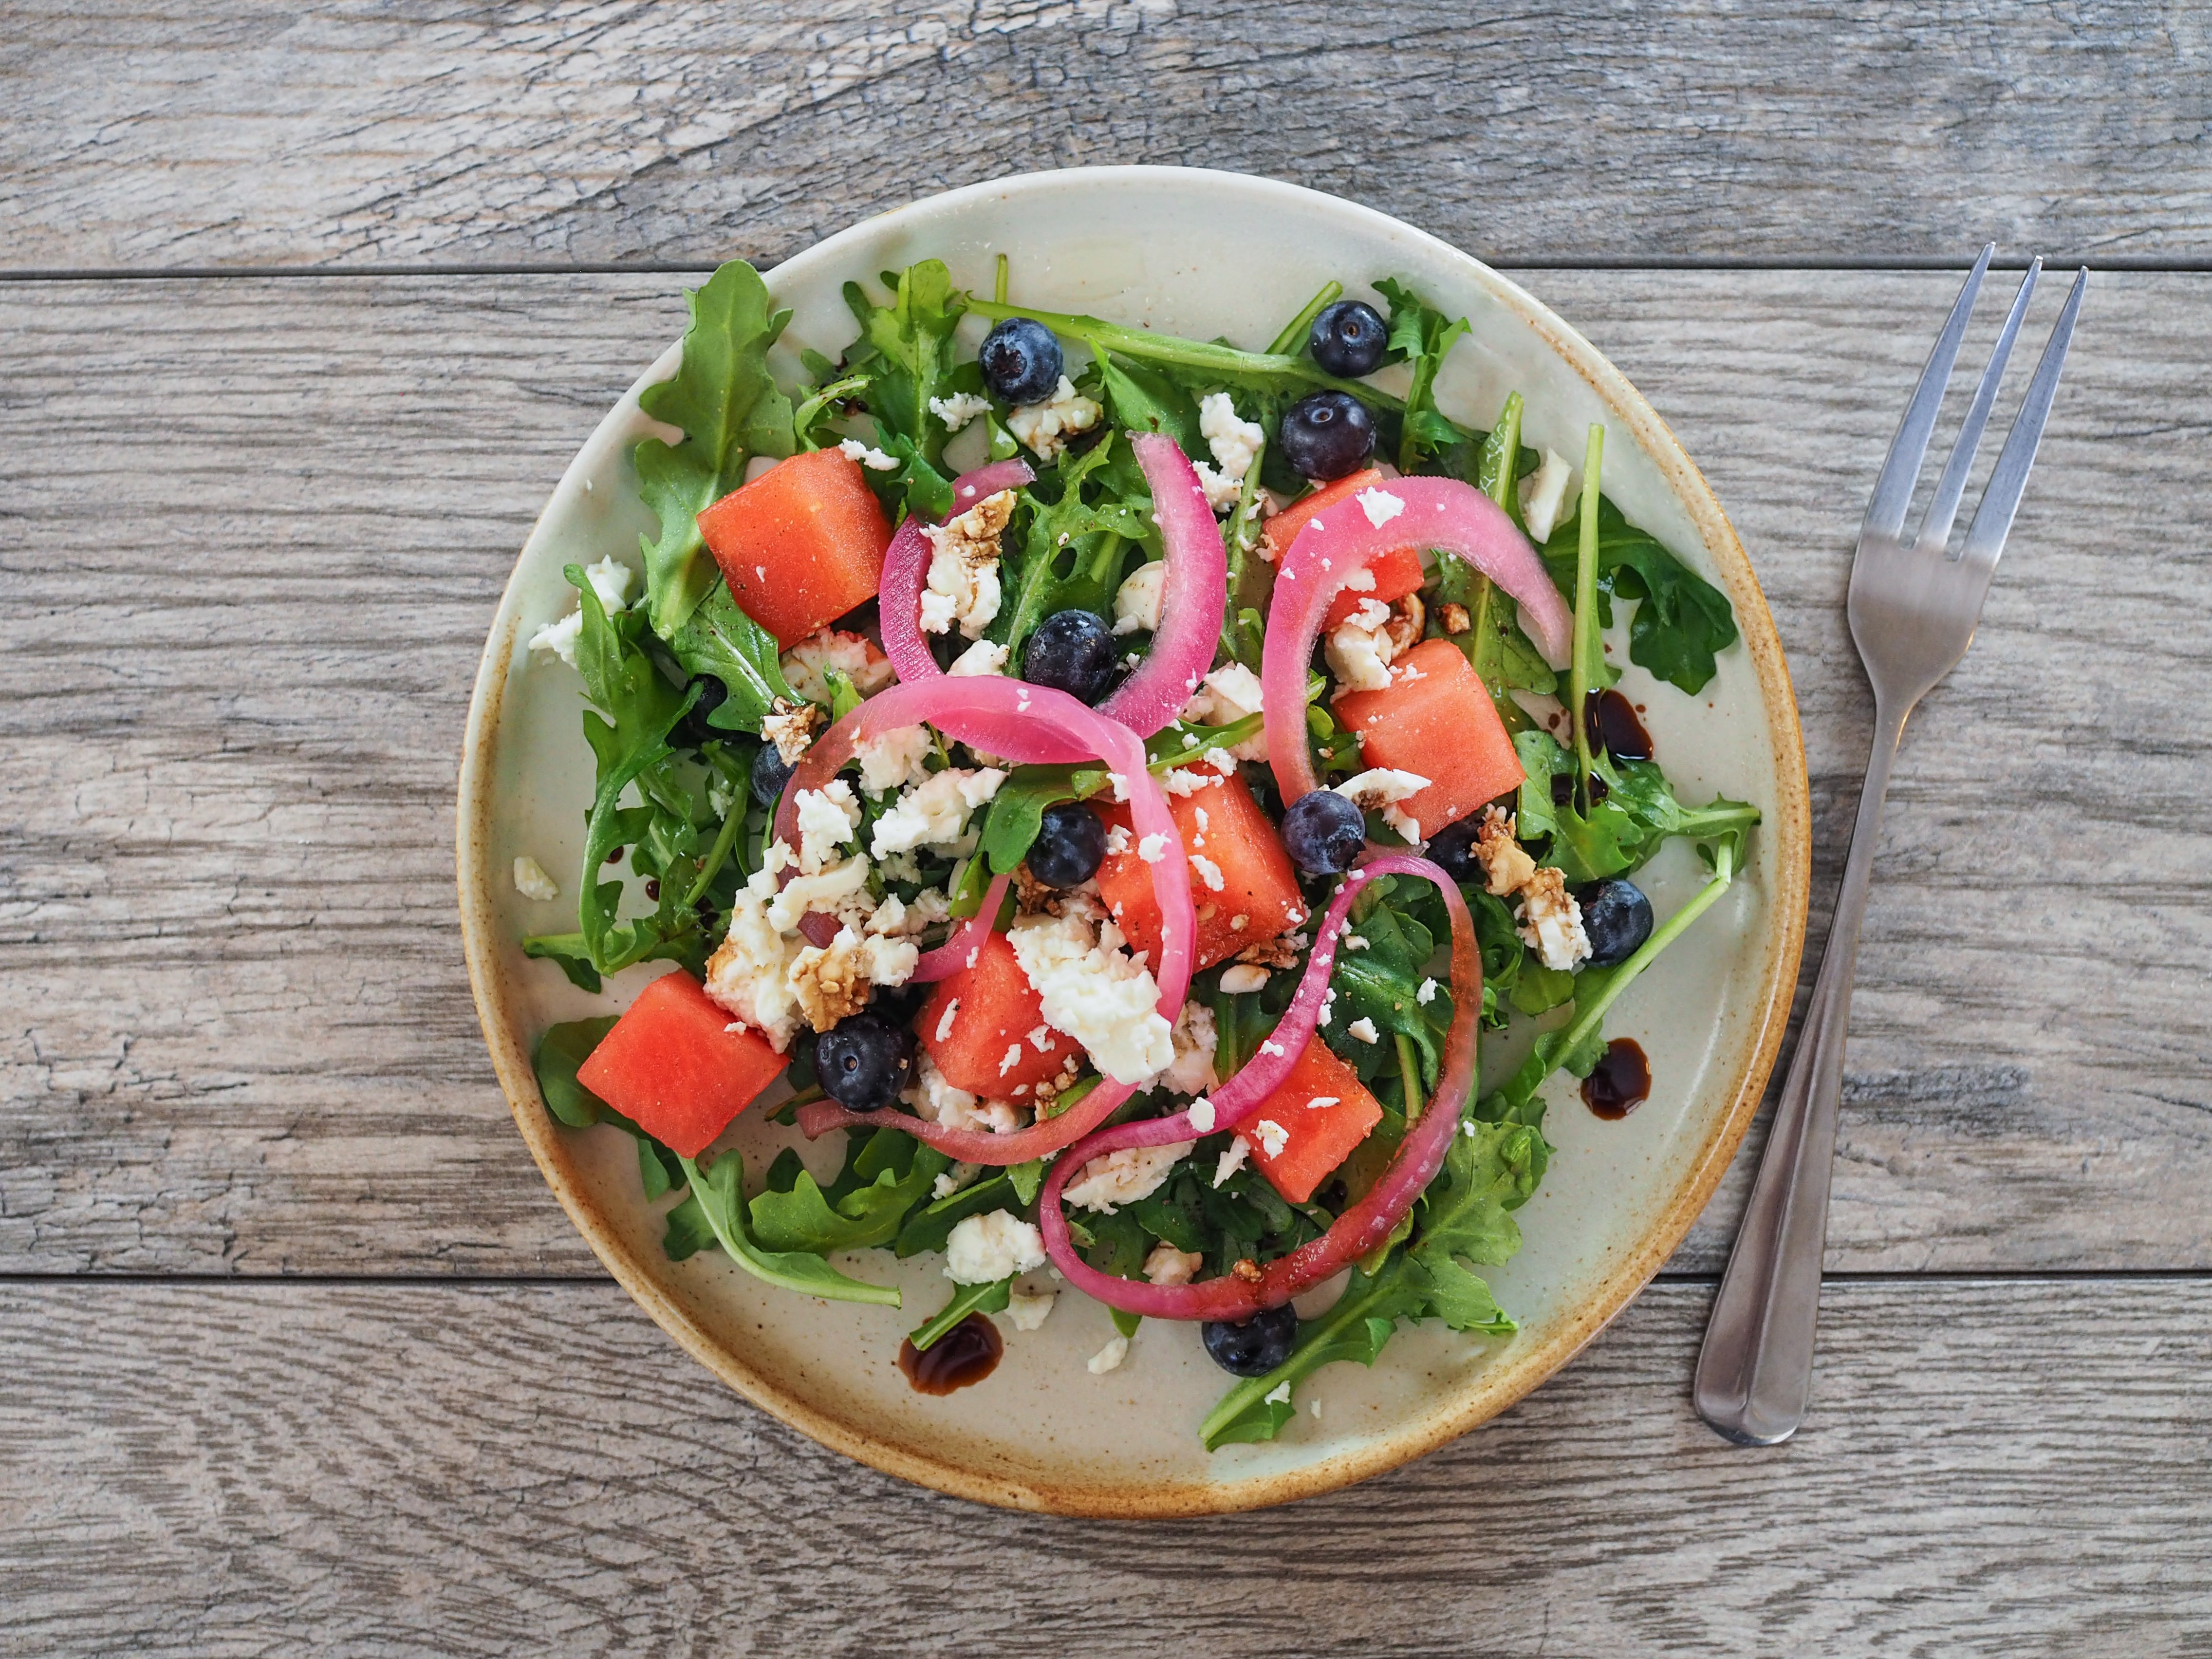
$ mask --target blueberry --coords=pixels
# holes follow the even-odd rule
[[[764,742],[756,757],[751,773],[751,790],[756,800],[772,807],[779,802],[793,768],[783,761],[780,752],[773,744]]]
[[[1292,860],[1312,874],[1337,874],[1349,869],[1365,842],[1365,819],[1358,807],[1347,798],[1328,789],[1315,789],[1302,796],[1289,807],[1282,820],[1282,840]]]
[[[1464,884],[1486,880],[1486,872],[1473,854],[1482,816],[1478,812],[1448,824],[1429,841],[1426,856],[1443,868],[1455,881]]]
[[[1322,483],[1358,471],[1374,453],[1376,439],[1373,418],[1364,404],[1346,392],[1328,390],[1310,395],[1291,406],[1281,417],[1277,445],[1285,461],[1302,476]]]
[[[987,334],[979,351],[979,364],[990,390],[1005,401],[1018,405],[1044,402],[1054,394],[1065,366],[1061,346],[1050,331],[1033,319],[1017,316],[1000,322]]]
[[[1315,319],[1310,336],[1310,351],[1316,364],[1329,373],[1346,379],[1370,374],[1381,365],[1388,347],[1388,329],[1382,317],[1370,307],[1360,301],[1340,301],[1324,308]]]
[[[1089,705],[1103,700],[1114,681],[1118,650],[1109,623],[1096,612],[1070,609],[1048,616],[1031,635],[1024,647],[1021,677],[1030,683],[1062,690]]]
[[[1275,1370],[1288,1359],[1296,1341],[1298,1322],[1295,1310],[1287,1304],[1256,1314],[1243,1322],[1206,1322],[1202,1325],[1201,1338],[1209,1356],[1223,1369],[1238,1376],[1258,1377]]]
[[[1076,887],[1097,873],[1105,852],[1106,828],[1100,817],[1080,803],[1062,802],[1050,806],[1043,813],[1040,830],[1028,854],[1027,866],[1033,878],[1050,887],[1065,890]]]
[[[870,1011],[844,1018],[816,1038],[815,1058],[819,1084],[830,1097],[854,1110],[873,1110],[888,1105],[910,1081],[914,1067],[915,1038],[910,1031]]]
[[[709,726],[708,718],[726,700],[727,690],[724,682],[714,675],[702,674],[693,677],[689,684],[699,688],[696,699],[677,728],[677,739],[696,748],[709,740],[727,738],[732,734]]]
[[[1635,885],[1625,878],[1613,878],[1580,889],[1576,895],[1582,913],[1583,927],[1594,951],[1587,966],[1607,967],[1624,962],[1650,938],[1654,926],[1653,910],[1647,896]]]

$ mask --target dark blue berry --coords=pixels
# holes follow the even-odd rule
[[[854,1110],[871,1110],[887,1106],[912,1079],[915,1040],[912,1032],[870,1011],[846,1018],[816,1038],[815,1058],[819,1084],[830,1097]]]
[[[1374,453],[1376,437],[1373,418],[1364,404],[1346,392],[1328,390],[1310,395],[1293,404],[1282,415],[1277,445],[1284,461],[1303,477],[1324,483],[1357,472]]]
[[[1329,374],[1352,379],[1371,374],[1381,365],[1388,347],[1388,329],[1382,317],[1370,307],[1360,301],[1340,301],[1324,308],[1315,319],[1310,335],[1310,351],[1316,362]]]
[[[1048,616],[1031,635],[1024,648],[1021,676],[1030,683],[1062,690],[1089,705],[1104,698],[1115,678],[1117,647],[1109,623],[1096,612],[1069,609]]]
[[[1202,1341],[1210,1357],[1224,1370],[1240,1376],[1257,1378],[1278,1368],[1288,1359],[1297,1340],[1298,1322],[1295,1310],[1288,1304],[1256,1314],[1243,1322],[1206,1322],[1202,1325]]]
[[[711,726],[708,719],[727,698],[726,684],[715,675],[702,674],[693,677],[689,684],[698,688],[697,698],[678,726],[678,739],[695,748],[711,739],[726,738],[732,734]]]
[[[1479,812],[1455,822],[1443,828],[1430,840],[1425,855],[1443,868],[1455,881],[1464,884],[1486,879],[1486,873],[1473,854],[1482,816]]]
[[[1653,910],[1646,896],[1634,884],[1625,878],[1612,878],[1579,890],[1577,896],[1585,933],[1594,951],[1587,966],[1607,967],[1624,962],[1650,938],[1654,926]]]
[[[779,801],[794,768],[784,762],[777,748],[771,743],[763,743],[756,757],[751,773],[751,791],[756,799],[763,805],[774,806]]]
[[[1065,366],[1061,346],[1050,331],[1033,319],[1017,316],[1000,322],[988,333],[979,350],[979,362],[987,384],[996,396],[1012,404],[1030,404],[1047,401],[1055,391]]]
[[[1286,811],[1282,820],[1282,841],[1291,859],[1304,870],[1316,875],[1336,874],[1348,870],[1364,846],[1366,834],[1364,814],[1349,799],[1328,789],[1316,789],[1297,799]]]
[[[1039,832],[1027,855],[1027,866],[1034,878],[1052,888],[1068,889],[1078,886],[1096,873],[1104,856],[1107,832],[1103,822],[1085,805],[1063,802],[1048,807],[1043,813]]]

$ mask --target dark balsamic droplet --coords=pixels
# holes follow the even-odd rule
[[[926,1350],[916,1350],[910,1338],[902,1341],[896,1363],[915,1392],[942,1396],[982,1381],[994,1370],[1003,1353],[1003,1340],[993,1322],[981,1313],[972,1313]]]
[[[1630,1038],[1613,1039],[1595,1068],[1581,1085],[1582,1097],[1594,1114],[1603,1119],[1616,1121],[1624,1118],[1650,1094],[1651,1079],[1648,1060],[1638,1044]]]

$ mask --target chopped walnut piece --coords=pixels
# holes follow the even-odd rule
[[[1287,969],[1295,966],[1307,941],[1303,933],[1292,933],[1256,942],[1242,949],[1236,956],[1236,961],[1275,969]]]
[[[1448,601],[1440,608],[1440,623],[1446,633],[1454,635],[1465,634],[1472,629],[1472,617],[1464,605]]]
[[[1485,869],[1487,891],[1501,897],[1521,890],[1535,874],[1534,860],[1516,840],[1516,818],[1493,805],[1486,809],[1473,851]]]

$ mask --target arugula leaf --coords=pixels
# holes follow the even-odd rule
[[[926,1251],[943,1251],[952,1228],[960,1219],[996,1209],[1018,1206],[1022,1202],[1014,1194],[1012,1180],[1006,1171],[1000,1172],[928,1204],[910,1215],[896,1234],[894,1253],[902,1260]]]
[[[608,1109],[605,1103],[577,1079],[580,1067],[618,1020],[616,1015],[552,1025],[540,1038],[533,1054],[533,1070],[549,1113],[558,1121],[570,1127],[582,1128],[595,1125]]]
[[[1686,808],[1677,800],[1658,765],[1650,761],[1618,762],[1601,753],[1592,756],[1593,802],[1586,811],[1577,810],[1572,799],[1557,805],[1553,794],[1553,778],[1573,774],[1573,759],[1547,732],[1532,728],[1515,734],[1514,743],[1526,775],[1516,801],[1516,830],[1524,841],[1551,838],[1544,861],[1559,867],[1571,885],[1632,872],[1649,860],[1665,841],[1676,836],[1701,841],[1747,830],[1760,821],[1756,806],[1721,798],[1701,808]]]
[[[861,338],[846,356],[847,368],[870,376],[863,398],[880,428],[879,447],[901,455],[890,440],[904,440],[902,460],[929,468],[934,477],[947,435],[943,421],[931,414],[928,403],[951,391],[953,334],[966,307],[942,260],[930,259],[916,263],[900,273],[883,273],[880,281],[894,294],[890,305],[875,305],[857,282],[844,284],[843,297],[861,327]]]
[[[1032,764],[1014,767],[993,799],[983,827],[979,849],[988,857],[992,874],[1008,874],[1022,862],[1041,830],[1042,817],[1047,808],[1058,802],[1086,799],[1107,787],[1107,775],[1099,766]]]
[[[1398,887],[1396,878],[1383,878],[1369,884],[1350,913],[1346,932],[1368,942],[1363,949],[1339,948],[1330,983],[1338,999],[1330,1024],[1324,1029],[1331,1045],[1370,1085],[1396,1062],[1391,1044],[1363,1042],[1349,1036],[1346,1027],[1364,1017],[1378,1029],[1409,1039],[1419,1053],[1422,1085],[1432,1086],[1437,1076],[1443,1043],[1452,1020],[1452,999],[1447,982],[1435,980],[1428,1002],[1420,1001],[1419,988],[1432,977],[1425,970],[1436,950],[1435,935],[1407,909],[1389,903]]]
[[[878,1131],[855,1149],[849,1142],[847,1166],[828,1196],[803,1166],[787,1182],[772,1169],[768,1188],[750,1202],[754,1236],[763,1249],[816,1253],[877,1247],[894,1243],[908,1212],[927,1197],[937,1176],[951,1168],[951,1158],[896,1131]],[[898,1144],[878,1154],[877,1146],[887,1137]]]
[[[1449,320],[1407,285],[1385,277],[1374,285],[1390,307],[1389,348],[1393,360],[1410,362],[1413,377],[1405,398],[1397,462],[1400,471],[1412,473],[1455,445],[1466,441],[1468,434],[1435,409],[1434,380],[1453,344],[1471,329],[1467,318]]]
[[[1059,491],[1054,500],[1033,493],[1029,526],[1018,557],[1006,560],[1001,580],[1008,598],[986,635],[1006,647],[1017,662],[1028,635],[1046,616],[1071,607],[1110,616],[1126,552],[1132,544],[1156,544],[1159,531],[1151,520],[1152,501],[1127,446],[1109,433],[1079,455],[1065,455],[1048,477]]]
[[[754,456],[788,457],[794,447],[790,400],[776,387],[767,366],[767,353],[790,319],[790,311],[773,311],[763,279],[745,261],[722,264],[700,289],[686,292],[690,315],[678,374],[641,392],[640,406],[647,416],[680,428],[684,435],[675,447],[652,437],[637,445],[634,456],[641,496],[660,520],[658,538],[643,539],[647,608],[655,632],[672,635],[705,598],[717,574],[696,526],[696,514],[741,483],[747,461]]]
[[[781,699],[789,704],[799,700],[781,673],[778,641],[739,606],[726,585],[718,579],[689,617],[666,637],[671,651],[690,675],[711,674],[722,682],[727,696],[706,720],[711,728],[758,734],[762,720]]]
[[[1154,432],[1171,436],[1190,459],[1211,461],[1211,452],[1200,433],[1197,398],[1168,371],[1133,360],[1117,360],[1100,346],[1095,347],[1097,368],[1113,427],[1134,433]]]
[[[725,1251],[746,1271],[769,1283],[805,1295],[830,1299],[900,1306],[899,1291],[854,1279],[830,1267],[821,1255],[802,1251],[778,1252],[763,1249],[750,1236],[742,1191],[742,1157],[733,1150],[717,1157],[710,1171],[703,1172],[693,1158],[680,1159],[704,1221]]]
[[[664,1220],[663,1253],[673,1262],[686,1260],[701,1250],[715,1246],[717,1239],[696,1192],[690,1192],[683,1200],[669,1211]]]
[[[908,1335],[916,1352],[925,1352],[975,1312],[989,1313],[1003,1311],[1010,1305],[1012,1277],[981,1284],[957,1285],[944,1307]]]
[[[603,978],[592,962],[589,948],[581,932],[558,934],[528,936],[522,940],[522,949],[526,958],[551,960],[559,966],[570,982],[586,993],[597,994],[603,989]]]
[[[1691,694],[1699,692],[1717,672],[1716,654],[1735,643],[1739,635],[1727,597],[1677,560],[1655,537],[1629,522],[1613,502],[1601,495],[1598,505],[1598,621],[1610,627],[1613,599],[1637,602],[1630,626],[1630,661]],[[1540,551],[1555,583],[1571,599],[1579,534],[1577,519],[1564,520]]]

